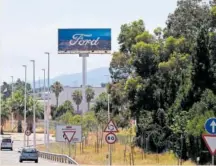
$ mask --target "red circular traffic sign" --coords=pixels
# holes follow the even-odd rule
[[[114,144],[117,140],[117,138],[115,134],[113,133],[108,133],[105,138],[106,142],[109,144]]]
[[[30,130],[26,130],[25,133],[26,136],[30,136],[31,135],[31,131]]]

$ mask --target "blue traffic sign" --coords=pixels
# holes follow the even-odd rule
[[[216,134],[216,118],[208,118],[210,119],[206,120],[205,125],[205,130],[210,134]]]

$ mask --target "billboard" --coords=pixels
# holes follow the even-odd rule
[[[61,54],[110,54],[111,52],[111,29],[58,29],[58,53]]]

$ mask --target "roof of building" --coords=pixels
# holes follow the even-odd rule
[[[64,87],[64,90],[60,93],[59,98],[59,105],[63,104],[66,100],[67,100],[71,101],[74,107],[76,108],[76,104],[74,102],[72,98],[72,95],[75,90],[78,90],[82,91],[82,87],[69,87],[68,86]],[[101,93],[106,92],[106,88],[104,87],[92,87],[93,91],[94,89],[95,94],[94,99],[90,102],[93,103],[94,103],[95,100]],[[51,97],[50,101],[52,105],[56,105],[56,98],[54,93],[52,91],[51,93]],[[43,92],[40,94],[41,98],[40,100],[43,100]],[[82,104],[81,102],[80,108],[83,108]]]

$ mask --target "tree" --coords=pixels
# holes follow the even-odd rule
[[[77,112],[79,112],[79,105],[81,104],[82,100],[82,92],[79,90],[75,90],[72,95],[72,98],[75,103],[76,103],[77,107]]]
[[[111,105],[112,115],[120,124],[120,114],[136,118],[138,126],[137,127],[136,137],[139,138],[148,133],[149,137],[149,150],[153,152],[162,152],[171,149],[177,154],[179,158],[187,160],[191,156],[194,160],[204,148],[201,144],[201,134],[196,132],[193,126],[196,121],[203,124],[203,119],[198,117],[201,113],[203,117],[213,116],[214,104],[212,101],[205,102],[202,96],[208,96],[208,100],[215,97],[216,89],[215,82],[216,78],[215,73],[216,71],[215,66],[216,62],[215,57],[215,24],[212,23],[215,21],[215,4],[212,3],[211,8],[207,5],[201,3],[201,0],[179,0],[175,12],[169,15],[166,28],[156,28],[153,35],[145,29],[143,20],[141,20],[122,25],[119,40],[120,47],[119,51],[114,53],[110,66],[110,71],[112,82],[107,88],[111,96]],[[100,114],[102,110],[106,110],[105,100],[106,94],[97,100],[93,108],[95,112]],[[191,151],[194,147],[198,147],[198,153]],[[207,93],[206,89],[210,89],[213,93]],[[137,141],[137,145],[141,145],[141,142]],[[122,120],[128,121],[129,117]],[[199,113],[194,111],[200,109]],[[200,133],[204,129],[199,129]],[[126,126],[127,123],[121,123]]]
[[[120,51],[126,54],[126,55],[131,53],[131,51],[132,45],[136,43],[136,36],[145,31],[145,28],[143,20],[138,20],[128,24],[123,24],[121,27],[121,31],[118,37],[118,41],[120,45]]]
[[[94,110],[95,114],[96,114],[101,111],[103,110],[107,110],[108,108],[107,102],[108,103],[107,93],[104,92],[102,93],[96,98],[95,103],[93,106],[92,110]]]
[[[90,87],[87,87],[86,90],[86,100],[88,104],[88,112],[90,109],[90,103],[92,99],[94,99],[95,94],[94,90]]]
[[[196,34],[203,25],[208,24],[211,18],[210,15],[209,7],[207,4],[201,3],[199,3],[203,1],[201,0],[178,0],[176,9],[173,13],[168,16],[168,18],[167,23],[166,21],[167,26],[165,30],[165,35],[168,36],[178,37],[183,36],[188,40],[188,44],[196,40]]]
[[[14,96],[13,99],[9,98],[8,101],[8,102],[11,108],[12,106],[12,111],[15,115],[15,117],[18,121],[17,128],[18,126],[17,130],[19,133],[22,132],[22,125],[21,121],[24,116],[24,95],[22,91],[23,90],[17,90],[14,92]],[[26,107],[27,112],[26,116],[29,117],[33,117],[33,105],[35,101],[36,109],[36,118],[43,118],[43,109],[41,105],[30,96],[28,94],[27,99],[27,109]]]
[[[106,87],[106,83],[101,83],[101,87]]]
[[[21,90],[24,94],[25,88],[25,81],[22,81],[22,80],[18,78],[16,82],[14,84],[14,91],[19,90]],[[30,84],[28,83],[26,83],[26,89],[28,94],[32,92],[32,89]]]
[[[8,101],[6,100],[1,100],[1,122],[0,126],[1,124],[0,132],[1,130],[1,135],[3,135],[3,128],[5,124],[5,123],[9,118],[10,113],[9,110],[10,110]],[[1,93],[0,95],[2,95]]]
[[[59,98],[59,94],[63,91],[63,87],[60,82],[56,81],[51,87],[52,92],[55,93],[56,101],[56,106],[58,107]]]
[[[73,116],[74,114],[74,109],[72,104],[71,101],[67,100],[65,102],[57,108],[56,109],[54,116],[53,114],[53,119],[59,118],[60,117],[61,119],[61,116],[68,112],[72,114]]]
[[[3,85],[1,85],[1,89],[2,99],[4,100],[9,97],[11,96],[12,89],[10,85],[11,84],[6,83],[8,82],[3,82]]]

